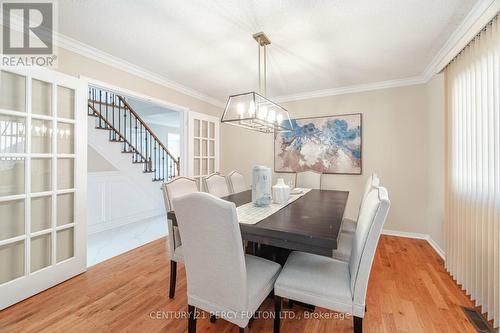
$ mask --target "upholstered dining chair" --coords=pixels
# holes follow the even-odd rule
[[[359,222],[346,218],[342,220],[341,232],[339,236],[338,244],[336,249],[332,251],[332,258],[344,261],[348,261],[351,255],[352,247],[353,235]],[[377,189],[380,185],[380,181],[377,175],[374,173],[366,180],[364,191],[359,208],[358,215],[358,219],[367,195],[373,189]]]
[[[362,323],[366,308],[366,293],[371,269],[380,235],[390,207],[390,203],[386,189],[381,187],[369,192],[365,200],[359,219],[359,224],[353,236],[353,246],[350,260],[346,262],[323,256],[301,252],[292,252],[288,258],[275,284],[275,294],[279,303],[281,297],[329,309],[334,311],[348,313],[353,315],[354,327],[354,333],[362,333]]]
[[[235,204],[218,198],[210,194],[201,192],[189,194],[174,200],[176,214],[181,236],[183,240],[184,257],[187,279],[188,313],[188,332],[196,332],[196,310],[200,309],[208,312],[212,315],[216,314],[220,317],[240,327],[240,332],[244,332],[250,319],[273,289],[275,281],[281,268],[279,264],[262,258],[244,254]],[[279,316],[276,316],[275,323],[279,332]]]
[[[217,173],[215,173],[203,178],[204,190],[209,193],[218,197],[224,197],[229,195],[230,193],[225,177]]]
[[[376,173],[372,173],[372,175],[366,180],[363,195],[361,200],[360,203],[358,211],[358,217],[361,210],[361,208],[365,199],[367,195],[370,191],[371,189],[376,188],[380,186],[380,180]],[[344,218],[342,222],[342,225],[341,230],[345,232],[349,232],[353,233],[356,229],[357,221],[351,219],[345,218]]]
[[[236,171],[232,171],[226,176],[227,182],[228,185],[231,192],[232,193],[237,193],[242,192],[248,190],[245,180],[243,176],[243,175]]]
[[[295,187],[304,188],[317,189],[321,189],[321,180],[322,174],[318,172],[314,171],[302,171],[304,172],[300,172],[296,173],[295,180]]]
[[[169,297],[174,299],[175,295],[176,281],[177,262],[183,262],[183,253],[182,244],[178,227],[174,227],[172,221],[167,219],[168,227],[168,236],[167,238],[168,250],[170,261],[170,278]],[[166,211],[174,210],[173,199],[183,195],[198,191],[196,183],[194,179],[183,177],[177,177],[162,185],[162,189]]]

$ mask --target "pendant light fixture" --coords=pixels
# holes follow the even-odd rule
[[[288,111],[281,106],[266,98],[267,83],[266,79],[267,73],[267,61],[266,46],[271,44],[270,40],[262,31],[253,35],[258,44],[259,88],[259,93],[255,92],[249,92],[230,96],[227,101],[221,122],[266,133],[276,132],[291,131],[293,127],[289,117]]]

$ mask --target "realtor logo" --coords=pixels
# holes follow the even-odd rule
[[[57,57],[54,53],[54,44],[55,4],[51,1],[36,2],[36,0],[31,2],[9,1],[5,1],[1,3],[2,35],[2,65],[9,66],[47,66],[54,67],[54,63]]]

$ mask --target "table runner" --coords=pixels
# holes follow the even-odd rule
[[[250,224],[255,224],[259,222],[283,208],[309,192],[312,189],[303,189],[303,192],[300,194],[291,194],[287,202],[282,204],[278,204],[272,203],[268,206],[264,207],[258,207],[253,204],[253,201],[236,208],[237,212],[238,218],[239,223]]]

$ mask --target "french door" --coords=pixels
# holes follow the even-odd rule
[[[189,128],[188,132],[189,152],[189,176],[195,179],[199,189],[201,189],[201,179],[215,172],[219,172],[219,128],[220,122],[219,118],[190,111],[188,113],[188,123]]]
[[[86,270],[86,234],[85,227],[86,173],[86,119],[85,104],[86,88],[79,79],[44,69],[2,69],[0,74],[0,305],[2,309],[74,276]]]

